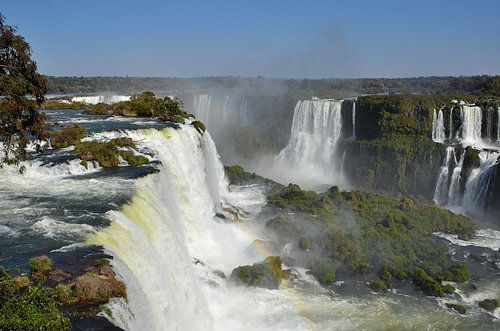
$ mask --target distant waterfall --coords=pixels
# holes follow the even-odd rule
[[[448,198],[449,182],[449,171],[451,166],[452,156],[455,152],[454,147],[447,147],[446,150],[445,159],[442,166],[441,166],[436,185],[434,197],[435,202],[440,205],[445,204]]]
[[[129,101],[131,97],[130,96],[118,95],[98,95],[96,96],[90,96],[74,97],[70,100],[73,102],[80,102],[90,104],[95,104],[102,103],[111,104],[124,101]]]
[[[352,107],[352,140],[356,140],[356,103],[354,100]]]
[[[449,141],[452,141],[453,139],[453,108],[455,107],[451,107],[450,111],[449,124],[449,138],[448,136]]]
[[[248,126],[250,121],[248,110],[248,98],[245,96],[219,95],[193,95],[193,109],[187,109],[194,113],[198,119],[205,123],[212,133],[216,133],[223,129],[226,124],[234,124],[242,126]]]
[[[250,122],[249,123],[248,110],[248,100],[246,96],[243,96],[241,102],[239,109],[240,124],[245,127],[249,126]]]
[[[498,107],[497,112],[497,142],[500,142],[500,107]]]
[[[209,112],[211,107],[212,101],[212,97],[209,95],[198,95],[194,96],[194,108],[195,114],[199,120],[200,120],[208,126],[210,121],[210,116]]]
[[[437,114],[436,113],[436,109],[434,109],[433,118],[433,124],[432,139],[436,142],[444,142],[445,138],[444,116],[443,111],[441,108]]]
[[[479,207],[483,207],[486,202],[486,197],[492,177],[492,172],[495,168],[500,152],[493,152],[483,151],[479,153],[480,161],[480,168],[473,169],[466,182],[463,204],[466,209],[476,209]]]
[[[480,107],[476,106],[466,105],[461,105],[461,124],[462,122],[461,140],[462,144],[476,146],[481,144],[481,136],[482,116],[482,112]]]
[[[461,174],[465,156],[465,150],[463,152],[458,162],[457,162],[455,153],[453,153],[455,161],[455,166],[452,172],[449,191],[448,196],[448,204],[451,205],[459,206],[461,197],[460,196],[460,186]]]
[[[287,162],[291,166],[302,174],[322,178],[322,183],[338,183],[341,177],[339,173],[340,165],[337,159],[337,146],[341,136],[342,124],[341,110],[342,100],[305,100],[298,101],[295,107],[291,133],[287,146],[279,153],[277,159]]]

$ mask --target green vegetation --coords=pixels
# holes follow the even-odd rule
[[[460,304],[456,304],[446,303],[446,306],[449,308],[454,310],[463,315],[464,314],[466,313],[466,308],[465,306]]]
[[[384,281],[380,279],[376,278],[378,279],[374,279],[370,284],[370,288],[375,291],[384,293],[387,292],[388,288],[388,287]]]
[[[131,138],[116,138],[106,142],[96,141],[87,141],[81,142],[81,139],[87,137],[87,130],[77,125],[69,125],[61,130],[52,133],[51,140],[53,148],[63,148],[73,145],[76,147],[72,152],[80,156],[82,166],[87,168],[90,161],[98,161],[101,167],[108,168],[117,167],[119,164],[119,155],[131,166],[137,166],[149,163],[148,159],[141,155],[136,155],[131,149],[136,149],[136,145]],[[122,149],[127,147],[127,150]]]
[[[0,163],[13,163],[26,158],[26,152],[25,148],[31,137],[44,141],[48,136],[48,126],[45,121],[45,115],[36,109],[44,102],[44,94],[46,90],[46,81],[37,71],[37,63],[31,59],[31,47],[22,36],[16,34],[16,28],[5,24],[4,18],[0,13],[0,97],[0,139],[2,143],[2,150],[4,157]],[[37,149],[42,148],[37,144]]]
[[[194,121],[190,124],[194,126],[199,133],[204,133],[206,131],[206,127],[202,122],[198,121]]]
[[[62,314],[58,309],[59,305],[53,298],[53,290],[38,286],[32,285],[28,277],[24,276],[12,277],[0,267],[0,329],[21,331],[28,330],[70,330],[70,324],[69,319]]]
[[[80,127],[77,123],[72,125],[67,125],[62,129],[58,131],[53,132],[50,137],[51,144],[53,148],[65,148],[70,146],[79,143],[81,139],[85,138],[87,135],[87,129]]]
[[[499,303],[498,300],[494,299],[486,299],[480,302],[479,303],[479,307],[491,312],[495,310],[495,309],[499,307]]]
[[[163,77],[58,77],[46,76],[48,90],[52,93],[92,93],[106,91],[113,91],[119,93],[136,93],[145,89],[150,90],[169,90],[176,94],[191,90],[194,85],[201,91],[212,90],[235,90],[242,86],[246,86],[248,90],[271,94],[283,93],[283,90],[299,98],[309,97],[313,95],[320,97],[341,97],[366,94],[411,93],[432,94],[430,93],[460,95],[471,94],[500,95],[500,76],[441,77],[389,78],[341,79],[273,79],[261,77],[255,78],[227,77],[171,78]]]
[[[52,268],[52,262],[47,256],[43,255],[30,259],[30,261],[29,262],[32,274],[32,278],[36,281],[39,282],[43,282],[47,279],[48,275]]]
[[[296,239],[301,249],[301,241],[307,233],[308,246],[312,251],[327,252],[325,257],[319,258],[311,253],[311,260],[304,265],[311,269],[320,282],[327,283],[335,279],[335,274],[354,275],[366,275],[378,273],[387,288],[393,275],[400,279],[411,278],[419,288],[427,294],[441,296],[454,290],[452,286],[441,286],[440,282],[445,280],[459,282],[467,281],[470,277],[470,270],[465,264],[449,265],[446,246],[438,242],[431,233],[442,232],[455,234],[464,239],[473,237],[476,228],[473,222],[466,217],[435,206],[419,204],[408,198],[398,200],[371,193],[358,191],[350,192],[341,192],[334,186],[328,192],[321,194],[301,190],[297,185],[291,184],[276,193],[268,196],[268,205],[287,213],[291,211],[298,213],[294,217],[286,216],[278,216],[271,219],[266,223],[266,227],[277,235],[277,239],[285,243]],[[380,282],[374,282],[373,287],[380,288]],[[329,271],[325,273],[325,264]]]
[[[133,149],[137,148],[131,138],[116,138],[107,142],[91,141],[80,142],[75,145],[74,153],[78,154],[81,159],[86,162],[93,161],[98,161],[101,167],[108,168],[117,167],[119,163],[119,155],[128,162],[130,166],[137,166],[148,163],[150,162],[146,157],[139,155],[135,155],[131,150],[120,150],[119,148],[127,147]]]
[[[230,183],[230,184],[237,185],[262,184],[269,186],[273,190],[271,191],[276,191],[283,188],[283,185],[274,181],[270,179],[265,178],[254,173],[245,172],[244,168],[238,165],[233,165],[231,166],[226,166],[224,167],[226,175]]]
[[[107,115],[109,114],[111,110],[111,106],[107,104],[103,103],[98,103],[94,105],[86,105],[86,109],[84,111],[85,114],[90,115]]]
[[[234,284],[240,286],[254,286],[272,289],[278,289],[282,281],[283,277],[282,262],[279,256],[269,256],[263,262],[256,263],[251,266],[240,266],[234,269],[230,277],[230,281]]]
[[[116,103],[110,106],[108,106],[115,115],[138,117],[156,117],[170,121],[183,123],[183,119],[192,116],[182,110],[182,105],[180,101],[172,99],[168,97],[162,98],[157,98],[153,92],[146,91],[140,94],[133,95],[130,100]]]

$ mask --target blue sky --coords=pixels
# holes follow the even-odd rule
[[[258,76],[296,78],[406,77],[410,76],[500,74],[500,1],[496,0],[353,0],[347,1],[323,0],[185,0],[179,1],[129,0],[0,0],[0,11],[5,17],[7,23],[18,26],[20,32],[31,44],[41,72],[52,75],[69,75],[170,76],[185,77],[219,75]]]

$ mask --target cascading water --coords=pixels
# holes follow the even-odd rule
[[[99,95],[97,96],[92,96],[74,97],[70,100],[73,102],[80,102],[89,104],[93,104],[102,103],[111,104],[124,101],[129,101],[131,97],[130,96],[116,95]]]
[[[434,109],[433,118],[433,126],[432,137],[433,141],[438,142],[444,142],[445,138],[445,134],[444,119],[443,111],[441,108],[437,114],[436,113],[436,109]]]
[[[240,125],[244,127],[250,126],[249,125],[248,105],[248,100],[246,96],[243,96],[241,102],[239,109],[239,113]]]
[[[451,166],[452,156],[455,152],[454,147],[447,147],[446,150],[445,159],[443,165],[441,166],[437,181],[435,190],[434,199],[435,203],[440,205],[445,204],[448,198],[449,184],[449,170]]]
[[[195,95],[194,98],[194,106],[195,114],[199,120],[200,120],[207,125],[208,125],[210,121],[209,120],[210,115],[209,112],[211,107],[212,101],[212,97],[209,95]]]
[[[342,100],[303,100],[296,103],[290,137],[287,145],[278,155],[277,160],[286,162],[293,169],[295,169],[302,174],[307,174],[315,178],[321,179],[320,182],[331,184],[331,183],[340,184],[342,180],[340,172],[340,165],[337,159],[337,148],[342,129],[342,121],[341,112]]]
[[[467,105],[461,105],[461,121],[462,125],[461,136],[461,141],[463,145],[469,145],[476,146],[481,145],[482,140],[481,137],[482,115],[481,108],[477,106]]]
[[[352,140],[356,140],[356,103],[354,100],[352,107]]]
[[[470,174],[465,185],[465,192],[463,202],[464,209],[471,210],[483,208],[486,202],[486,198],[492,177],[492,173],[498,163],[499,152],[493,152],[483,151],[479,153],[480,163],[479,168],[473,169]]]
[[[500,107],[498,107],[497,112],[497,142],[500,142]]]
[[[197,118],[204,122],[214,135],[224,129],[224,125],[233,124],[245,127],[249,125],[248,102],[248,98],[245,96],[219,95],[195,95],[193,98],[193,109],[189,109],[189,111],[193,112]]]
[[[456,155],[457,154],[453,153],[455,164],[454,168],[451,175],[450,184],[448,195],[448,205],[455,206],[459,206],[461,202],[460,190],[460,186],[461,174],[465,156],[465,150],[460,157],[459,161],[457,163]]]

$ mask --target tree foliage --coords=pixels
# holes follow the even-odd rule
[[[48,128],[45,122],[45,115],[37,110],[44,100],[45,86],[45,80],[37,71],[37,64],[31,57],[31,48],[22,36],[16,34],[16,28],[5,24],[4,19],[0,14],[0,94],[1,98],[0,103],[0,137],[3,142],[4,162],[12,162],[26,157],[25,149],[30,137],[45,139],[48,132]]]

